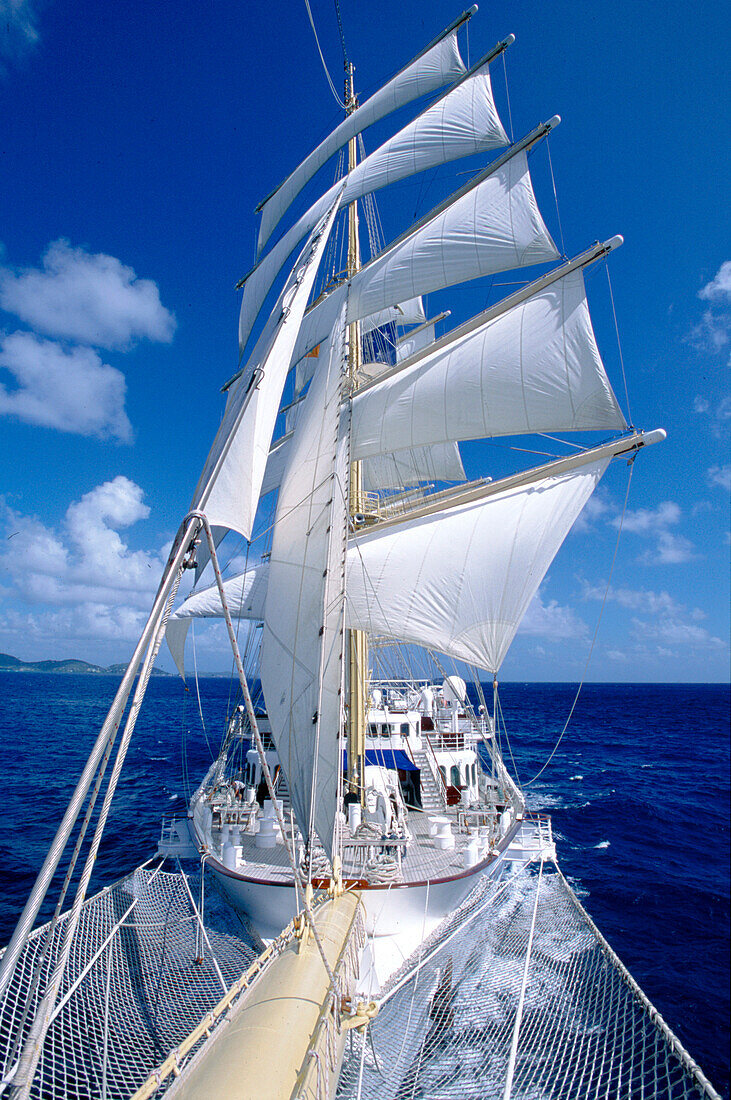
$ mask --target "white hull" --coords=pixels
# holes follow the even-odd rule
[[[375,992],[383,983],[436,927],[439,923],[459,906],[483,876],[499,878],[510,865],[510,846],[515,834],[521,832],[519,823],[504,840],[500,852],[459,875],[438,881],[362,888],[368,943],[362,963],[360,988],[365,992]],[[298,910],[295,890],[292,885],[248,878],[245,874],[228,869],[216,859],[209,857],[207,865],[214,874],[230,904],[247,918],[259,936],[266,941],[274,939],[292,919]]]

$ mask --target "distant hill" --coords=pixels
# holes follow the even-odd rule
[[[116,664],[106,667],[99,666],[79,659],[51,660],[32,662],[24,662],[11,655],[0,653],[0,671],[78,674],[98,674],[123,675],[127,666],[123,664]],[[161,669],[155,668],[152,674],[166,676],[171,674]]]

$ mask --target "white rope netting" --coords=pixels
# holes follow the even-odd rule
[[[522,871],[506,885],[483,881],[452,918],[443,924],[393,978],[382,994],[380,1012],[363,1037],[354,1033],[348,1043],[337,1095],[339,1100],[450,1100],[571,1100],[603,1098],[614,1100],[666,1100],[717,1095],[688,1054],[656,1013],[590,919],[561,873],[546,863],[542,876]],[[509,1066],[518,1015],[515,1067]],[[525,983],[525,964],[535,912],[535,924]]]
[[[31,1091],[31,1097],[71,1100],[94,1097],[108,1100],[129,1096],[220,1000],[223,993],[255,959],[257,952],[238,937],[206,927],[203,935],[182,875],[144,867],[85,902],[63,982]],[[61,917],[43,958],[49,924],[34,930],[25,946],[0,1009],[0,1068],[5,1091],[13,1080],[18,1057],[59,952],[67,916]],[[37,966],[41,966],[40,982],[33,981]],[[195,882],[189,881],[195,897]]]

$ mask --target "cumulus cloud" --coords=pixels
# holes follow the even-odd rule
[[[106,619],[124,613],[132,622],[137,612],[148,608],[157,585],[163,558],[160,553],[131,549],[118,533],[150,515],[141,488],[126,477],[119,476],[98,486],[70,505],[58,529],[49,528],[38,519],[5,507],[6,528],[13,536],[8,538],[0,556],[0,568],[11,589],[6,594],[27,604],[78,607],[89,618],[92,608],[106,607]]]
[[[681,514],[681,509],[675,502],[667,501],[661,503],[654,509],[626,510],[622,526],[624,530],[641,534],[654,533],[659,528],[665,528],[670,525],[678,524]],[[612,522],[615,527],[619,527],[621,518],[615,517]]]
[[[0,76],[6,75],[10,63],[21,61],[37,44],[39,39],[36,5],[32,0],[0,0]]]
[[[699,298],[710,303],[709,308],[705,311],[699,324],[694,327],[690,335],[691,340],[700,347],[710,351],[719,351],[727,345],[731,336],[731,261],[724,261],[711,281],[704,285],[698,293]]]
[[[728,491],[731,490],[731,464],[726,464],[722,466],[714,466],[708,469],[707,474],[708,483],[713,487],[719,487]]]
[[[615,588],[610,587],[607,593],[607,600],[636,613],[631,617],[631,636],[633,640],[626,653],[639,653],[638,645],[646,656],[652,652],[655,657],[676,657],[683,653],[719,651],[727,647],[722,639],[715,636],[706,628],[700,625],[707,616],[701,608],[689,608],[677,600],[666,591],[657,592],[646,589]],[[583,594],[584,599],[603,601],[605,594],[604,586],[585,584]],[[611,653],[612,659],[618,659],[619,650]],[[648,643],[655,643],[653,651],[648,648]]]
[[[731,396],[726,396],[713,406],[707,398],[698,395],[694,401],[694,411],[698,414],[708,417],[712,434],[719,439],[725,439],[728,432],[728,421],[731,417]]]
[[[555,639],[570,639],[580,640],[586,637],[588,633],[586,625],[576,614],[572,608],[559,604],[555,599],[545,602],[540,589],[529,606],[518,633]]]
[[[27,423],[85,435],[129,441],[132,434],[131,426],[124,409],[126,386],[124,375],[118,370],[103,363],[96,352],[89,348],[77,347],[66,350],[56,343],[25,332],[16,332],[0,340],[0,367],[13,374],[14,385],[10,386],[0,383],[0,415],[9,415]]]
[[[628,510],[624,515],[623,530],[654,540],[654,547],[643,552],[638,559],[642,564],[655,565],[681,564],[692,560],[697,556],[694,545],[689,539],[670,530],[679,523],[682,515],[680,507],[674,501],[665,501],[653,509]],[[619,527],[621,521],[619,516],[611,520],[612,526]]]
[[[50,244],[42,259],[42,268],[14,271],[9,268],[0,268],[0,307],[18,317],[37,332],[49,336],[108,349],[123,349],[144,338],[160,342],[170,342],[175,329],[175,318],[161,303],[158,287],[154,281],[137,277],[135,271],[115,258],[101,253],[92,254],[61,239]]]
[[[725,300],[731,300],[731,261],[724,261],[713,279],[702,288],[699,292],[699,298],[710,301]]]
[[[655,549],[645,551],[638,560],[643,564],[652,565],[666,565],[681,564],[694,560],[697,556],[694,545],[691,541],[685,537],[666,531],[659,531],[657,538],[657,543]]]
[[[591,495],[574,523],[572,533],[586,533],[596,530],[597,521],[606,517],[606,513],[610,510],[610,505],[600,490]]]

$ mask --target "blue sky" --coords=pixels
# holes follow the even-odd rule
[[[323,76],[303,3],[105,4],[0,0],[0,126],[3,172],[0,232],[0,565],[0,650],[28,659],[75,656],[102,663],[125,660],[152,596],[166,544],[184,513],[223,409],[218,387],[237,369],[235,281],[252,263],[256,226],[253,207],[340,118]],[[634,424],[668,429],[668,442],[639,456],[634,471],[625,525],[588,678],[608,680],[725,680],[729,669],[729,560],[731,257],[727,215],[728,169],[727,27],[721,5],[662,3],[484,5],[469,26],[469,51],[472,61],[512,31],[518,39],[505,58],[515,137],[557,112],[563,119],[550,144],[560,211],[560,229],[545,148],[530,161],[539,203],[552,233],[570,255],[619,231],[627,241],[609,263]],[[571,680],[581,676],[607,583],[627,477],[626,465],[614,463],[552,568],[502,670],[504,679]],[[405,0],[398,5],[341,0],[344,29],[362,99],[402,65],[460,11],[457,3]],[[445,194],[453,177],[443,170],[378,197],[386,231],[396,233]],[[601,266],[587,282],[598,343],[616,390],[623,391],[606,271]],[[508,291],[496,285],[470,284],[432,298],[430,311],[446,304],[460,321]],[[333,2],[312,0],[324,53],[339,87],[341,59]],[[465,447],[468,473],[500,472],[511,457],[504,448]],[[199,665],[210,670],[228,667],[222,630],[199,631]],[[495,96],[506,126],[509,116],[501,62],[492,68]],[[366,133],[368,150],[401,120]]]

